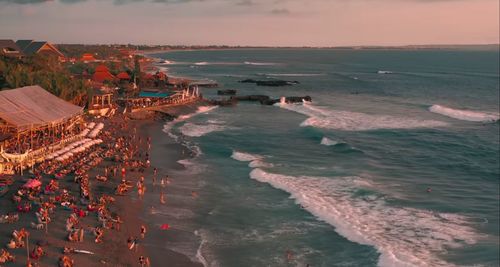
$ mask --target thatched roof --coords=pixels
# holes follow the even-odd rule
[[[0,91],[0,118],[8,124],[13,126],[20,130],[25,130],[31,127],[40,127],[65,121],[66,120],[82,113],[83,108],[72,104],[63,100],[48,92],[36,84],[35,86],[28,86],[10,90],[6,90]]]

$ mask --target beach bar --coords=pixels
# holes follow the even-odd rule
[[[45,160],[45,156],[49,153],[68,142],[72,142],[81,137],[79,134],[84,127],[83,108],[72,104],[61,99],[50,93],[37,85],[8,90],[0,91],[0,135],[9,137],[0,140],[0,173],[12,173],[16,171],[22,172],[23,168],[32,166],[36,163]]]

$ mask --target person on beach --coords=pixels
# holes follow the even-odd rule
[[[142,267],[148,267],[150,266],[150,262],[148,257],[140,256],[139,259],[139,263],[141,266]]]
[[[166,200],[165,195],[163,191],[161,191],[160,196],[160,203],[162,204],[166,204]]]
[[[291,250],[287,250],[286,253],[286,257],[287,261],[289,261],[293,260],[293,254]]]
[[[3,248],[0,252],[0,264],[3,264],[7,262],[14,262],[15,260],[15,256],[14,256],[10,253],[4,249]]]
[[[94,230],[94,235],[96,236],[95,239],[95,243],[100,243],[102,242],[102,238],[104,233],[102,229],[100,227],[96,227]]]
[[[41,257],[45,255],[45,253],[41,246],[40,245],[36,245],[36,246],[30,254],[30,258],[37,260],[41,258]]]
[[[69,257],[65,255],[59,258],[59,267],[73,267],[74,265],[74,260]]]
[[[146,231],[146,227],[143,225],[141,225],[140,234],[141,234],[141,238],[144,239],[145,237]]]

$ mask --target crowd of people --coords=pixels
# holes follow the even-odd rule
[[[100,137],[104,142],[90,151],[75,154],[72,158],[64,161],[46,161],[36,166],[32,172],[32,179],[39,182],[39,186],[21,187],[11,197],[18,213],[34,214],[34,220],[30,225],[34,231],[46,231],[54,218],[66,217],[65,230],[67,234],[66,242],[75,243],[84,242],[84,237],[88,235],[92,236],[91,240],[97,244],[107,242],[106,233],[110,231],[120,231],[123,221],[117,212],[111,212],[115,199],[111,194],[119,196],[126,195],[134,186],[130,180],[135,175],[127,175],[127,171],[141,175],[136,184],[138,194],[141,199],[146,191],[144,174],[150,164],[149,157],[150,139],[142,140],[137,134],[135,129],[129,135],[116,136],[116,132],[126,132],[129,126],[127,121],[124,117],[116,116],[107,122],[108,128],[103,131]],[[9,250],[19,249],[29,245],[28,239],[29,233],[24,227],[14,231],[6,249],[0,251],[0,264],[16,260]],[[59,266],[70,267],[75,266],[75,260],[71,257],[71,253],[79,253],[75,248],[68,246],[61,249],[61,255],[58,262]],[[35,266],[46,254],[44,246],[48,246],[45,241],[42,245],[37,243],[29,254],[28,266]],[[104,192],[95,189],[94,183],[107,183],[116,186],[114,191]],[[130,237],[126,242],[130,250],[138,251],[138,238]],[[137,233],[141,238],[145,238],[146,232],[146,226],[137,227]],[[141,254],[139,262],[140,266],[149,266],[149,259]],[[94,221],[92,226],[82,223],[83,218],[88,218],[85,222]],[[78,186],[72,186],[71,182],[75,182]],[[97,173],[91,176],[90,172]],[[91,181],[93,177],[96,182]],[[70,214],[65,216],[60,214]],[[43,183],[48,180],[44,186]]]

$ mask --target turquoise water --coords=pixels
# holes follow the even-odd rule
[[[499,51],[371,51],[271,49],[267,50],[246,50],[174,52],[155,55],[170,62],[161,65],[173,75],[216,80],[224,89],[237,89],[239,94],[265,94],[274,97],[311,95],[313,103],[266,105],[240,102],[236,107],[205,110],[167,125],[165,131],[198,152],[197,158],[181,161],[188,169],[175,174],[178,179],[195,179],[197,183],[190,185],[198,191],[200,202],[185,221],[195,229],[201,246],[182,250],[210,266],[360,266],[495,266],[499,266]],[[299,85],[276,88],[237,83],[244,78],[297,80]],[[216,98],[216,89],[203,89],[204,96]]]

